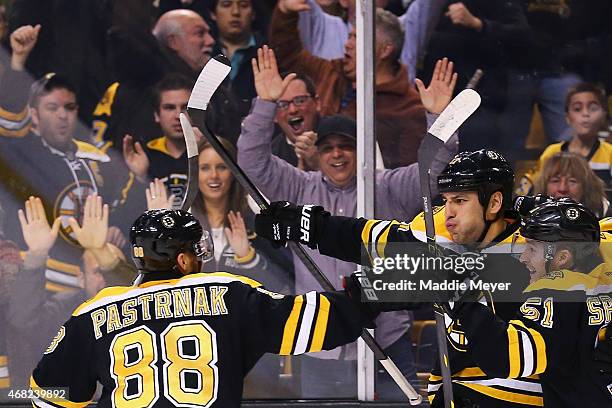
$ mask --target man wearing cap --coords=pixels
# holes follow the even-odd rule
[[[356,216],[357,193],[356,188],[356,124],[352,119],[342,116],[322,117],[318,125],[318,138],[316,143],[319,154],[319,171],[305,172],[271,154],[271,146],[277,102],[295,75],[289,75],[282,79],[279,75],[273,51],[265,48],[259,51],[259,60],[253,62],[256,88],[258,96],[254,101],[251,112],[243,122],[241,135],[238,141],[238,162],[257,187],[272,201],[282,200],[320,205],[329,210],[333,215]],[[356,390],[356,349],[355,344],[302,358],[302,397],[354,397]],[[418,165],[411,166],[378,171],[376,175],[376,216],[385,219],[410,219],[421,211]],[[410,314],[403,312],[383,313],[377,320],[376,338],[406,375],[414,374],[407,333],[410,325]],[[440,64],[439,74],[421,94],[423,105],[429,110],[428,120],[430,124],[450,101],[454,85],[451,66]],[[308,249],[308,253],[335,287],[340,288],[342,276],[349,276],[355,269],[355,264],[333,259]],[[321,288],[298,258],[294,257],[296,292]],[[457,150],[457,139],[454,135],[438,154],[433,164],[431,177],[433,181]]]

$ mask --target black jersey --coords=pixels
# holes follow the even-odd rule
[[[174,193],[174,207],[178,208],[181,204],[186,191],[188,178],[188,165],[187,152],[185,151],[181,157],[176,159],[169,154],[166,145],[166,137],[164,136],[147,142],[146,153],[149,159],[150,164],[148,174],[151,179],[158,178],[166,185],[169,195]]]
[[[81,257],[83,252],[67,220],[72,216],[81,222],[84,201],[89,194],[95,193],[100,194],[112,210],[111,223],[116,225],[124,219],[131,219],[133,214],[126,202],[131,201],[142,201],[144,187],[135,181],[130,175],[118,172],[109,156],[92,145],[75,139],[65,153],[48,145],[40,136],[31,133],[25,137],[3,145],[0,154],[0,171],[3,187],[11,195],[2,203],[8,215],[5,227],[5,234],[24,248],[24,244],[17,216],[17,210],[29,196],[41,197],[49,222],[61,216],[59,237],[51,250],[46,271],[48,291],[58,292],[79,288],[77,276]]]
[[[488,407],[506,407],[543,406],[542,391],[537,376],[515,379],[500,378],[489,375],[480,368],[471,354],[471,347],[460,322],[444,314],[455,397],[469,399],[472,403]],[[392,221],[381,221],[332,216],[327,217],[318,247],[321,253],[350,262],[364,264],[363,247],[373,256],[393,257],[389,243],[426,242],[424,217],[421,213],[409,224]],[[513,276],[508,277],[512,282],[516,295],[529,285],[529,273],[518,260],[509,255],[515,246],[521,245],[525,240],[518,234],[518,222],[509,222],[507,229],[494,240],[491,245],[481,251],[487,254],[486,267],[492,270],[502,268],[513,271]],[[520,301],[511,302],[504,294],[487,292],[480,301],[503,320],[511,320],[520,306]],[[443,399],[441,371],[437,360],[430,376],[428,390],[430,402],[439,403]],[[436,225],[436,241],[448,244],[451,240],[444,224],[445,215],[443,207],[434,209],[434,221]]]
[[[357,305],[341,293],[309,293],[297,296],[283,295],[267,291],[258,282],[240,276],[220,272],[194,274],[175,279],[155,280],[132,287],[107,288],[75,310],[71,318],[62,326],[33,373],[31,383],[36,396],[33,400],[34,406],[82,407],[87,405],[96,390],[96,380],[104,386],[98,407],[161,407],[174,406],[239,407],[242,394],[243,378],[265,352],[287,355],[331,349],[355,340],[362,331],[362,319]],[[38,396],[59,387],[67,390],[66,397],[47,400]]]
[[[593,352],[603,327],[610,324],[612,317],[612,273],[609,266],[601,264],[588,275],[570,271],[556,271],[530,285],[525,291],[525,300],[515,319],[505,322],[496,317],[488,310],[477,304],[465,304],[459,313],[468,337],[474,344],[473,355],[487,373],[510,378],[517,378],[539,374],[543,390],[545,406],[558,407],[597,407],[612,406],[612,378],[604,378],[592,368]]]

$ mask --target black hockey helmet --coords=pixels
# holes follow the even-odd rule
[[[592,211],[583,205],[569,198],[561,198],[548,201],[536,207],[526,216],[522,219],[520,232],[523,237],[530,239],[546,242],[558,242],[562,241],[573,242],[600,242],[600,234],[599,221]]]
[[[501,191],[503,195],[503,209],[511,209],[512,201],[512,193],[514,182],[514,172],[511,166],[505,158],[494,150],[482,149],[472,152],[461,152],[452,159],[438,177],[438,188],[440,193],[459,191],[476,191],[482,206],[486,209],[492,194],[497,191]]]
[[[210,260],[212,248],[209,244],[203,245],[203,229],[197,219],[187,211],[161,209],[163,210],[149,210],[142,214],[134,223],[131,228],[130,235],[133,259],[138,269],[142,272],[169,271],[175,267],[177,255],[182,252],[192,252],[202,261]]]

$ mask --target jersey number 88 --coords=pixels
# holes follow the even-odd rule
[[[156,334],[144,325],[120,334],[113,339],[110,349],[111,366],[110,371],[116,385],[112,395],[113,406],[140,408],[153,406],[159,397],[159,383],[163,385],[163,396],[177,406],[208,407],[217,399],[218,378],[216,334],[204,321],[186,321],[171,323],[159,336],[162,358],[164,362],[161,375],[161,381],[158,381],[158,351]]]

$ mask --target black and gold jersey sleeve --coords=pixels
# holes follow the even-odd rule
[[[341,292],[309,292],[305,294],[296,296],[282,295],[270,292],[260,287],[250,289],[246,295],[247,318],[243,320],[246,332],[250,333],[250,338],[254,340],[253,345],[259,351],[285,355],[294,355],[331,349],[354,341],[361,334],[364,322],[357,306]]]
[[[31,118],[29,113],[28,100],[28,95],[32,79],[29,73],[22,71],[14,71],[10,69],[5,72],[0,80],[0,136],[12,138],[21,138],[28,134],[31,127]]]
[[[472,345],[471,351],[478,364],[487,374],[505,378],[514,378],[527,377],[553,369],[564,369],[563,365],[571,361],[567,356],[576,353],[577,334],[586,301],[586,291],[593,280],[586,275],[577,272],[559,271],[552,276],[541,279],[528,287],[525,291],[525,300],[520,307],[516,319],[506,322],[496,316],[489,308],[477,303],[465,304],[459,312],[459,318]]]
[[[33,372],[30,381],[30,385],[33,397],[32,402],[34,407],[58,407],[75,408],[87,406],[92,399],[96,390],[96,378],[94,365],[96,360],[93,352],[94,340],[86,318],[82,316],[73,316],[62,326],[45,351],[42,358]]]
[[[321,254],[346,261],[368,266],[374,256],[384,257],[387,244],[391,242],[418,242],[410,229],[410,225],[396,221],[374,220],[336,216],[327,217],[319,242],[318,247]]]

